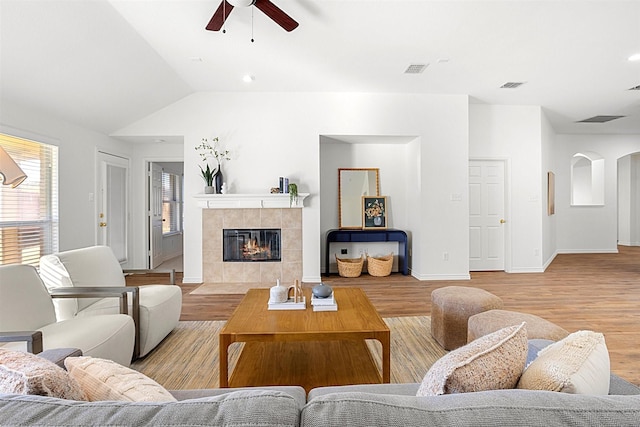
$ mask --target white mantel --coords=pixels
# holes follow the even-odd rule
[[[304,208],[304,200],[310,193],[299,193],[296,204],[290,205],[290,195],[287,193],[270,194],[266,193],[263,194],[198,194],[194,196],[197,202],[198,207],[205,209],[239,209],[262,208]]]

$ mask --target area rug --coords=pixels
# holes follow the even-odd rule
[[[218,334],[225,321],[181,321],[173,332],[155,349],[145,357],[133,363],[131,367],[152,378],[168,389],[184,389],[219,388],[219,379]],[[430,336],[430,318],[425,316],[418,317],[397,317],[384,319],[391,331],[391,383],[420,382],[430,366],[447,352]],[[230,372],[234,367],[242,348],[243,343],[233,343],[229,349],[229,362]],[[376,340],[367,342],[379,369],[381,348]]]

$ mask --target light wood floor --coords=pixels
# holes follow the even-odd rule
[[[502,298],[506,309],[535,314],[555,323],[571,332],[578,330],[592,330],[604,333],[610,354],[612,371],[635,384],[640,385],[640,247],[621,247],[618,254],[584,254],[558,255],[545,273],[509,274],[502,272],[473,272],[470,281],[419,281],[414,278],[395,273],[388,277],[378,278],[364,274],[358,278],[348,279],[337,276],[323,277],[323,281],[333,286],[359,286],[364,290],[383,317],[430,315],[430,292],[437,288],[451,285],[476,287],[484,289]],[[189,295],[199,284],[181,284],[184,298],[181,320],[227,320],[241,299],[243,295]],[[150,275],[128,279],[129,284],[151,283],[158,278]]]

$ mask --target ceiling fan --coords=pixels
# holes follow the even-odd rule
[[[295,29],[299,24],[288,15],[269,0],[222,0],[222,1],[206,27],[207,30],[214,31],[219,31],[223,26],[231,11],[235,7],[244,7],[255,6],[285,30],[289,32]]]

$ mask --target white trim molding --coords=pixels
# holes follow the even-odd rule
[[[304,208],[304,200],[310,193],[299,193],[296,200],[292,205],[289,193],[265,194],[198,194],[192,197],[196,199],[198,207],[205,209],[240,209],[263,208]]]

